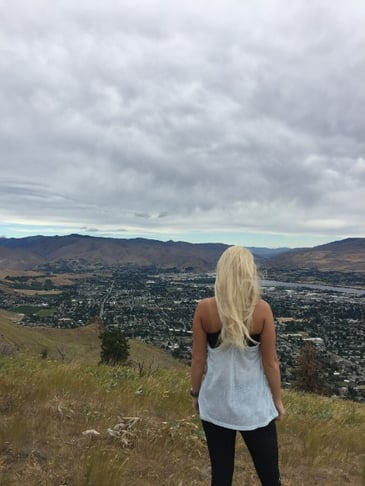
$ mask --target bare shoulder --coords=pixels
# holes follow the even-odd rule
[[[203,311],[211,308],[216,305],[215,297],[209,297],[200,300],[197,305],[197,309],[201,310]]]
[[[260,299],[257,303],[254,310],[253,317],[252,332],[255,333],[261,334],[264,328],[266,323],[272,321],[272,313],[270,305],[264,299]]]
[[[255,312],[262,313],[264,313],[271,312],[271,308],[269,303],[263,299],[260,299],[257,303],[255,308]]]
[[[221,325],[218,314],[217,305],[215,297],[211,297],[200,300],[197,306],[195,315],[200,321],[203,327],[206,332],[214,332],[220,329]]]

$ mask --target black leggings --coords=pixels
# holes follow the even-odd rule
[[[278,454],[277,437],[275,421],[274,420],[266,426],[250,431],[240,431],[253,460],[256,471],[263,486],[280,486],[281,484],[278,463]],[[202,422],[207,441],[211,464],[212,476],[211,486],[231,486],[234,468],[235,445],[236,431],[215,425],[209,422],[203,421]]]

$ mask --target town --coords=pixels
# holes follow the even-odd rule
[[[214,273],[195,274],[151,267],[102,267],[84,268],[77,266],[49,268],[35,276],[9,276],[4,280],[14,292],[0,293],[0,308],[18,313],[21,324],[27,326],[48,326],[62,328],[71,328],[86,325],[97,318],[101,319],[106,326],[119,326],[128,338],[138,339],[167,350],[178,359],[189,362],[191,355],[192,333],[192,319],[196,303],[203,298],[214,294]],[[276,323],[278,352],[281,365],[283,386],[292,387],[298,357],[304,344],[309,342],[315,346],[323,368],[322,372],[328,394],[360,401],[365,400],[365,291],[303,284],[263,281],[263,296],[271,305]]]

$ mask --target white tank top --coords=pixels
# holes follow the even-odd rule
[[[242,349],[232,345],[221,345],[215,348],[208,346],[207,371],[199,393],[199,407],[201,419],[228,428],[238,430],[252,430],[266,425],[278,416],[263,368],[261,356],[260,344]]]

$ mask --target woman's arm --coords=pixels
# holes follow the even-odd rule
[[[278,420],[282,419],[285,413],[285,410],[281,398],[281,379],[279,362],[276,350],[276,335],[273,314],[270,306],[266,301],[262,301],[264,322],[260,338],[262,359],[264,369],[273,398],[273,400],[279,414]]]
[[[206,362],[207,346],[207,337],[202,325],[202,308],[203,304],[201,300],[197,306],[194,314],[193,323],[193,342],[192,351],[191,374],[191,389],[194,394],[198,394],[200,389],[201,384],[203,377]],[[193,407],[198,414],[198,398],[193,396]]]

